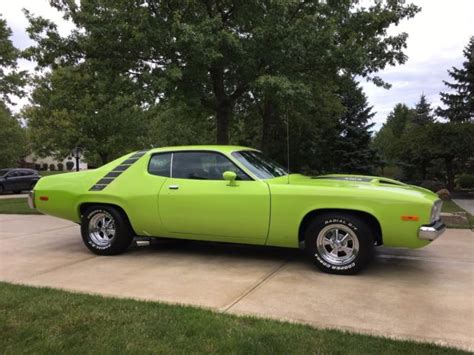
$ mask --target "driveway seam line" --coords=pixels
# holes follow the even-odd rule
[[[28,278],[21,280],[23,279],[18,280],[21,282],[28,282],[23,280],[28,280],[32,281],[35,278],[51,272],[53,272],[61,268],[69,267],[73,265],[78,264],[82,262],[96,258],[98,256],[91,256],[80,260],[78,260],[68,263],[57,266],[51,268],[38,273]]]
[[[36,234],[42,234],[54,231],[63,230],[61,229],[73,228],[77,226],[66,226],[68,227],[63,227],[52,229],[41,231],[39,232],[27,233],[14,236],[5,238],[0,238],[0,240],[8,240],[10,239],[23,237],[30,236]]]
[[[221,311],[222,313],[226,313],[228,311],[234,306],[246,297],[252,293],[264,283],[272,277],[279,271],[288,263],[290,259],[289,258],[283,261],[283,263],[279,265],[266,275],[256,284],[246,291],[245,291],[238,297]]]

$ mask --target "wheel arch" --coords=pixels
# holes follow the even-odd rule
[[[315,217],[324,213],[333,213],[344,212],[353,215],[362,219],[367,223],[368,223],[374,233],[376,245],[383,245],[383,238],[382,231],[380,223],[376,217],[370,213],[365,211],[349,209],[338,209],[333,208],[329,209],[319,209],[313,210],[307,213],[302,220],[299,227],[298,236],[298,240],[300,244],[306,240],[304,236],[306,229],[310,223]]]
[[[79,217],[81,221],[83,215],[87,209],[93,206],[105,206],[112,207],[118,210],[124,217],[133,233],[136,234],[134,229],[126,212],[124,208],[117,204],[112,203],[100,202],[83,202],[85,203],[81,203],[78,207],[79,211]]]

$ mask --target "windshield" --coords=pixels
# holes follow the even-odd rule
[[[267,179],[272,178],[283,176],[288,174],[286,169],[274,161],[268,158],[263,156],[261,152],[255,151],[240,151],[236,152],[233,152],[232,155],[234,157],[259,178],[263,179]]]
[[[9,171],[9,169],[0,169],[0,176],[2,176],[6,175]]]

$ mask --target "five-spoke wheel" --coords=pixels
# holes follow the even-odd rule
[[[133,238],[133,234],[132,229],[125,215],[119,210],[112,206],[100,205],[90,207],[82,214],[81,232],[84,243],[93,252],[100,255],[112,255],[124,252],[129,246]]]
[[[373,233],[371,227],[365,220],[347,213],[326,213],[319,215],[310,223],[305,232],[305,243],[306,249],[318,267],[326,272],[338,274],[354,274],[361,270],[369,261],[373,251],[374,241]]]

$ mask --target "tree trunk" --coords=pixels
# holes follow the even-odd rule
[[[272,137],[274,132],[275,116],[275,107],[272,101],[266,98],[264,101],[262,112],[261,111],[262,117],[262,128],[261,147],[262,151],[269,154],[272,146],[273,141]]]
[[[225,103],[221,103],[221,105],[217,107],[216,112],[216,124],[217,144],[225,145],[229,143],[229,128],[231,109],[230,105]]]
[[[229,131],[230,119],[232,108],[232,103],[225,91],[224,76],[224,71],[221,65],[215,64],[210,69],[210,74],[212,82],[215,99],[216,135],[217,144],[229,144]]]
[[[422,180],[426,180],[427,170],[427,165],[428,165],[426,160],[422,160],[421,165],[421,170]]]
[[[455,177],[453,167],[453,162],[451,157],[446,157],[445,160],[446,171],[447,179],[447,187],[449,191],[453,191],[455,186]]]
[[[108,163],[109,162],[108,159],[108,153],[106,152],[99,152],[98,154],[100,158],[102,165],[104,165]]]

